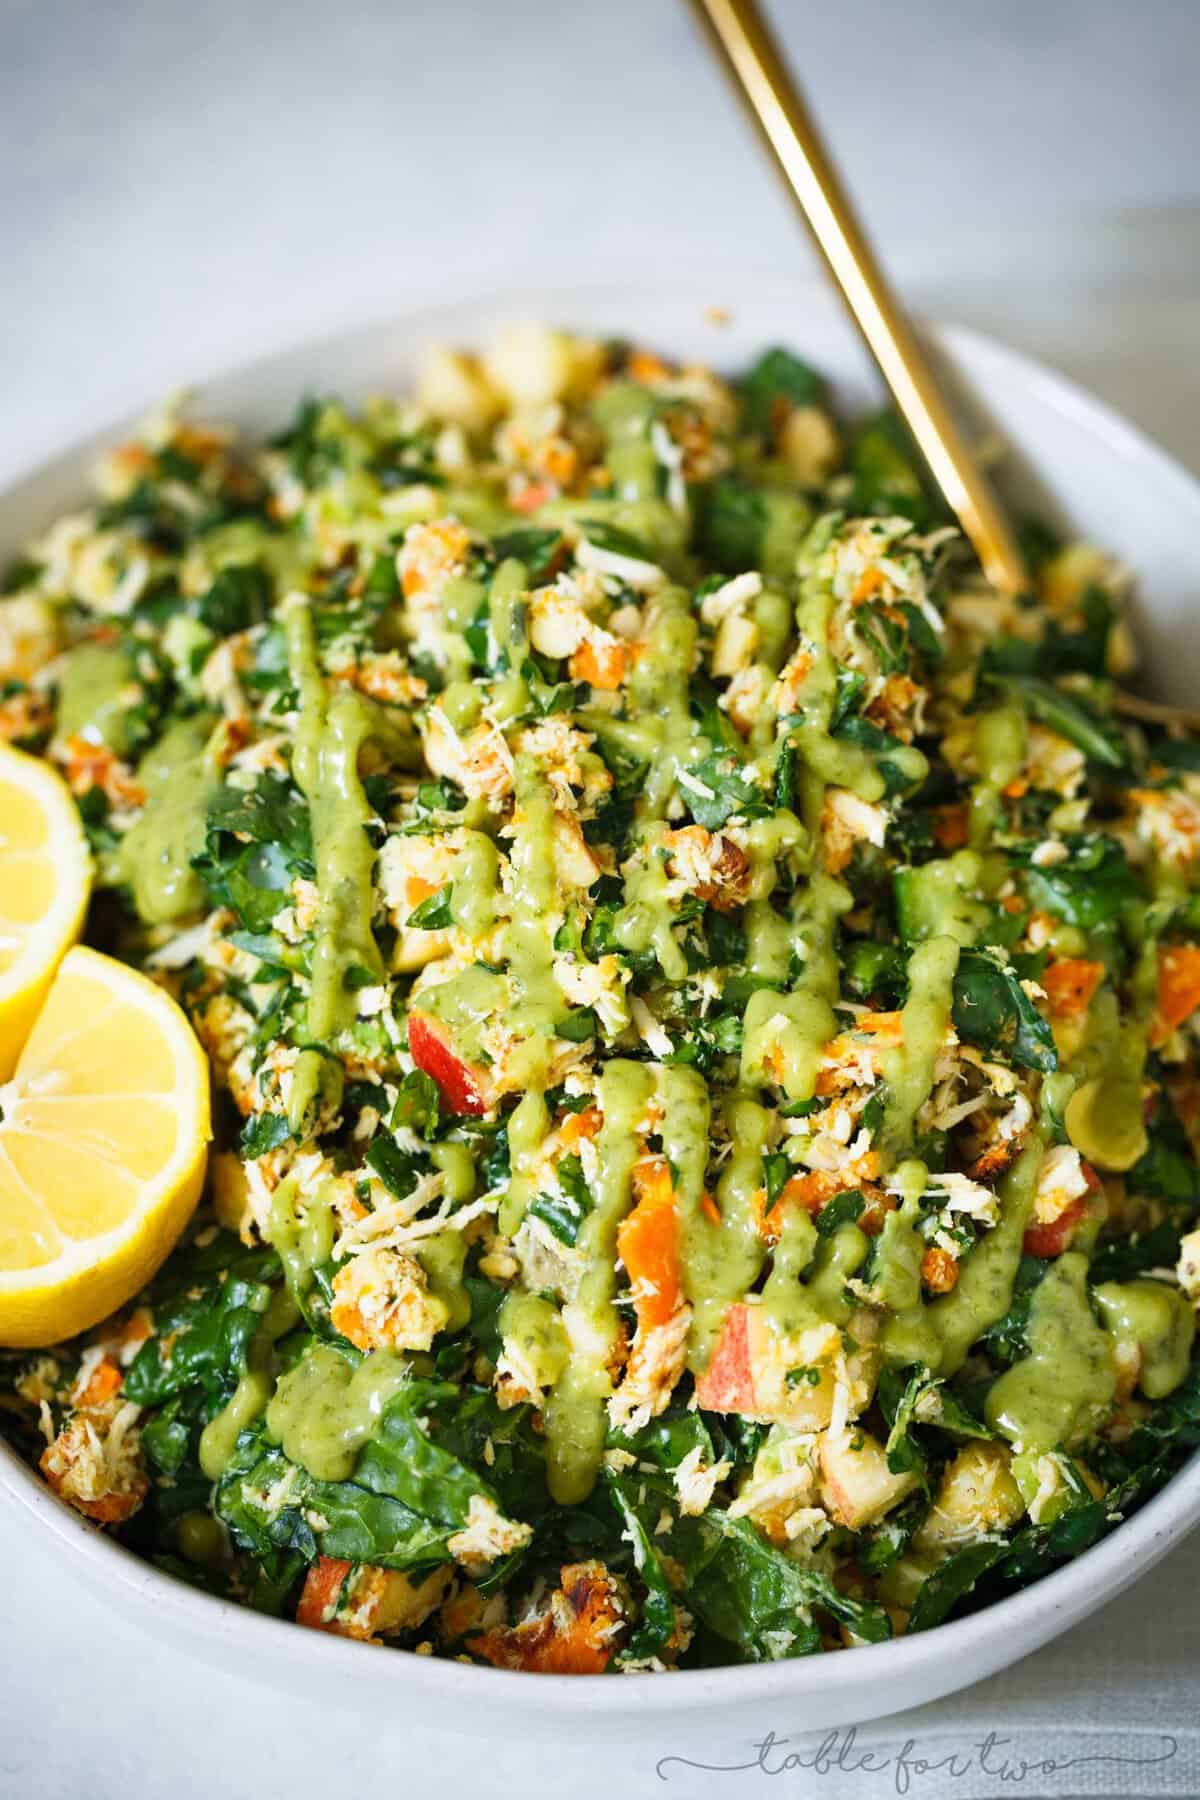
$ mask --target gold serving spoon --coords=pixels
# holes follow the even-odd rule
[[[906,313],[882,269],[789,70],[755,0],[691,0],[761,134],[937,484],[975,550],[988,580],[1001,591],[1015,595],[1030,590],[1030,576],[1014,535],[988,478],[952,415],[938,381]],[[1200,728],[1200,711],[1167,706],[1118,691],[1115,706],[1129,716],[1149,722]]]

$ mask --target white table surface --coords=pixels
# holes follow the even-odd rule
[[[0,480],[179,378],[440,291],[695,271],[709,284],[730,268],[804,273],[811,261],[672,0],[610,0],[602,7],[303,0],[0,0]],[[892,263],[918,310],[990,330],[1094,387],[1200,472],[1200,169],[1194,90],[1200,11],[1190,0],[933,1],[901,10],[888,0],[842,0],[834,7],[775,6]],[[8,1544],[1,1606],[0,1793],[4,1800],[233,1800],[396,1792],[411,1800],[437,1795],[750,1795],[763,1776],[655,1770],[660,1754],[730,1765],[754,1757],[747,1742],[700,1733],[646,1753],[611,1742],[566,1750],[441,1735],[355,1717],[344,1694],[323,1715],[161,1647],[76,1585],[47,1542],[21,1535]],[[930,1744],[986,1717],[999,1729],[1103,1713],[1166,1731],[1195,1696],[1200,1545],[1195,1539],[1101,1615],[1008,1674],[888,1728]],[[902,104],[872,105],[896,66],[895,19],[907,18]],[[1120,1771],[1080,1770],[1077,1792],[1122,1794]],[[786,1776],[768,1792],[836,1792]],[[894,1771],[853,1791],[894,1793]]]

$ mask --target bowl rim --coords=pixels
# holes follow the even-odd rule
[[[1133,1515],[1072,1561],[981,1610],[918,1634],[833,1654],[710,1668],[624,1674],[618,1681],[584,1680],[568,1675],[531,1675],[389,1648],[389,1657],[371,1656],[377,1646],[326,1633],[307,1632],[289,1619],[268,1615],[192,1586],[123,1546],[62,1502],[10,1445],[0,1439],[0,1502],[12,1512],[21,1507],[43,1522],[72,1558],[87,1562],[93,1579],[116,1582],[127,1600],[173,1616],[191,1639],[231,1638],[280,1662],[317,1661],[335,1683],[339,1675],[365,1692],[364,1677],[403,1682],[414,1696],[508,1708],[536,1696],[560,1713],[618,1715],[634,1710],[670,1713],[739,1702],[795,1699],[832,1701],[857,1690],[873,1692],[870,1717],[912,1705],[909,1688],[925,1671],[966,1669],[965,1676],[939,1684],[931,1699],[985,1677],[1036,1650],[1119,1595],[1200,1525],[1200,1452],[1196,1453]],[[875,1704],[896,1683],[894,1705]],[[395,1675],[382,1672],[394,1661]],[[1014,1657],[1009,1642],[1021,1645]]]
[[[560,1714],[668,1713],[755,1700],[835,1701],[857,1691],[872,1692],[870,1717],[908,1706],[923,1675],[940,1670],[928,1698],[987,1676],[1032,1651],[1113,1599],[1200,1524],[1200,1451],[1187,1460],[1155,1495],[1091,1549],[1011,1595],[927,1632],[855,1648],[851,1656],[829,1655],[671,1672],[638,1671],[614,1683],[543,1674],[532,1685],[527,1674],[400,1651],[385,1659],[368,1655],[376,1647],[301,1627],[191,1586],[121,1545],[56,1497],[33,1467],[0,1438],[0,1506],[40,1521],[58,1544],[100,1584],[113,1583],[141,1615],[145,1604],[174,1620],[190,1640],[233,1639],[272,1658],[274,1665],[319,1660],[333,1694],[339,1674],[362,1694],[385,1679],[417,1698],[512,1708],[535,1696]],[[977,369],[1033,390],[1045,405],[1082,427],[1125,463],[1154,464],[1155,479],[1200,520],[1200,481],[1138,426],[1059,372],[975,329],[940,321],[919,321],[920,332],[969,376]],[[307,333],[264,354],[236,359],[195,380],[195,388],[246,381],[294,358],[332,353],[339,346],[466,313],[530,316],[528,294],[498,287],[434,299],[421,296],[414,306],[317,333]],[[91,455],[138,414],[129,414],[63,446],[0,485],[0,501],[31,493],[63,465]],[[539,292],[540,315],[564,318],[628,292],[625,284],[595,282]],[[752,286],[744,311],[786,300],[830,308],[823,282],[776,280]],[[678,304],[698,311],[696,284],[640,283],[629,304]]]
[[[1099,440],[1111,454],[1127,463],[1150,461],[1156,465],[1156,477],[1174,488],[1180,504],[1200,514],[1200,475],[1193,473],[1178,457],[1158,443],[1148,431],[1122,414],[1116,408],[1058,370],[980,330],[947,320],[917,320],[918,329],[935,343],[1020,384],[1041,397],[1047,406],[1073,421]]]
[[[702,263],[674,278],[641,280],[634,284],[616,279],[539,285],[534,306],[530,289],[489,283],[442,292],[435,287],[413,291],[410,303],[385,311],[374,309],[345,323],[301,330],[281,344],[184,371],[170,392],[186,399],[210,387],[261,375],[301,356],[317,357],[352,342],[383,338],[411,326],[420,345],[438,341],[424,334],[437,320],[478,313],[516,320],[559,318],[571,330],[571,309],[629,301],[631,306],[672,306],[694,324],[705,293],[721,293],[727,282]],[[1079,382],[987,332],[936,314],[913,314],[913,325],[929,347],[982,363],[1039,394],[1048,406],[1084,427],[1124,461],[1147,458],[1156,464],[1158,477],[1175,487],[1182,504],[1200,512],[1200,477],[1142,427]],[[706,310],[728,316],[711,319],[714,351],[719,351],[725,322],[737,326],[742,315],[787,304],[837,321],[851,340],[856,336],[827,280],[816,274],[782,277],[768,265],[739,272],[731,302]],[[120,431],[129,430],[162,404],[163,394],[155,392],[117,414],[89,420],[83,431],[40,449],[35,462],[0,473],[0,501],[37,487],[62,464],[100,451]]]

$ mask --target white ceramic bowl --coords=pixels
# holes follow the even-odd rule
[[[609,1680],[525,1676],[370,1648],[270,1620],[197,1592],[123,1550],[56,1500],[32,1471],[0,1444],[0,1498],[14,1550],[22,1532],[50,1532],[80,1577],[135,1616],[168,1647],[181,1641],[204,1658],[324,1702],[352,1691],[354,1704],[468,1730],[504,1730],[532,1739],[618,1732],[662,1739],[663,1724],[685,1713],[731,1729],[782,1718],[791,1729],[862,1722],[939,1697],[1010,1664],[1093,1612],[1159,1559],[1200,1520],[1200,1454],[1152,1501],[1099,1546],[1009,1600],[928,1633],[851,1652],[771,1664]],[[1194,704],[1200,684],[1200,485],[1137,431],[1061,378],[988,340],[955,328],[929,328],[929,340],[972,421],[997,433],[1011,452],[1005,479],[1010,493],[1119,556],[1139,577],[1138,623],[1152,691]],[[827,371],[841,406],[878,405],[879,391],[860,345],[823,289],[805,286],[731,299],[732,318],[717,326],[704,307],[730,299],[723,293],[615,288],[466,301],[343,332],[200,384],[196,411],[260,433],[279,427],[303,393],[337,392],[351,398],[408,384],[423,345],[436,340],[477,344],[505,319],[541,317],[590,333],[624,336],[734,372],[769,343],[786,343]],[[0,496],[0,551],[14,552],[27,536],[84,496],[86,471],[97,450],[129,428],[132,418],[50,462]]]

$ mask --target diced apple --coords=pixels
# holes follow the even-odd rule
[[[495,1103],[496,1097],[491,1079],[485,1070],[460,1058],[453,1050],[449,1032],[439,1019],[424,1011],[410,1010],[407,1017],[409,1048],[416,1066],[432,1077],[448,1107],[457,1114],[484,1115]]]
[[[750,1345],[750,1308],[743,1303],[728,1307],[719,1338],[707,1368],[696,1386],[696,1399],[701,1408],[717,1412],[754,1413],[755,1387]]]
[[[503,408],[503,401],[474,356],[442,346],[433,346],[426,354],[420,371],[416,398],[419,406],[437,417],[460,425],[470,432],[484,429]]]
[[[1011,1472],[1011,1453],[1006,1445],[992,1442],[976,1442],[962,1448],[944,1471],[934,1503],[913,1544],[919,1553],[935,1550],[946,1553],[991,1532],[1007,1529],[1024,1515],[1025,1502]]]
[[[835,1327],[820,1325],[782,1336],[777,1334],[765,1309],[749,1302],[729,1306],[711,1361],[697,1385],[697,1404],[708,1410],[730,1413],[815,1431],[826,1428],[833,1413],[839,1376],[848,1379],[854,1406],[864,1405],[870,1394],[872,1351],[859,1351],[849,1368],[842,1354],[841,1338]]]
[[[1023,1239],[1024,1254],[1041,1258],[1055,1258],[1068,1248],[1077,1226],[1088,1211],[1087,1198],[1077,1198],[1057,1218],[1047,1222],[1036,1222],[1027,1227]]]
[[[837,1433],[826,1433],[820,1444],[822,1496],[827,1509],[838,1522],[853,1530],[859,1530],[881,1518],[917,1485],[918,1475],[915,1471],[896,1474],[889,1469],[885,1449],[869,1432],[852,1427]]]

